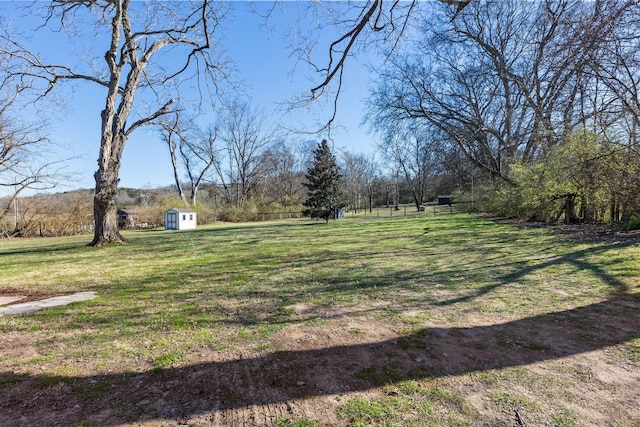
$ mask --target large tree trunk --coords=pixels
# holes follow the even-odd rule
[[[126,241],[119,232],[117,217],[117,210],[119,162],[114,162],[113,159],[109,159],[105,162],[101,162],[99,170],[94,175],[96,183],[96,189],[94,197],[94,238],[90,245],[93,246],[100,246],[107,243],[124,243]]]
[[[99,246],[109,243],[124,243],[125,239],[119,233],[117,217],[118,177],[123,148],[127,138],[124,129],[124,125],[128,117],[138,83],[140,72],[137,58],[129,53],[129,58],[131,69],[127,76],[127,84],[122,92],[120,105],[116,107],[120,90],[120,80],[124,64],[122,58],[118,58],[122,28],[128,29],[129,23],[128,13],[129,1],[125,0],[124,3],[116,2],[116,12],[112,19],[112,36],[110,50],[104,55],[110,71],[105,108],[101,113],[101,132],[100,151],[98,161],[98,170],[94,175],[96,184],[94,199],[94,238],[90,245]],[[129,36],[128,44],[133,43]]]
[[[94,238],[89,246],[99,246],[110,243],[122,243],[126,242],[119,232],[117,217],[117,205],[120,163],[125,143],[127,139],[122,127],[122,123],[119,118],[114,116],[111,102],[113,98],[109,98],[107,106],[102,114],[102,132],[100,154],[98,161],[99,168],[94,175],[96,185],[94,199]]]
[[[107,243],[122,243],[126,242],[119,232],[117,217],[118,177],[118,171],[110,170],[103,171],[99,170],[95,173],[96,187],[96,191],[94,197],[94,221],[95,225],[94,234],[94,238],[90,245],[93,246],[100,246]]]

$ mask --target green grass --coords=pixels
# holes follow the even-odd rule
[[[33,336],[34,352],[0,357],[0,385],[0,391],[11,388],[30,372],[48,372],[37,387],[52,387],[59,376],[68,375],[70,361],[81,360],[86,373],[97,375],[109,372],[150,371],[188,366],[204,354],[237,349],[263,354],[278,350],[270,341],[287,327],[322,328],[336,311],[349,318],[380,321],[398,330],[396,351],[399,356],[438,352],[431,344],[433,337],[423,332],[426,325],[446,325],[450,328],[465,328],[482,318],[484,323],[495,323],[565,312],[569,322],[584,322],[586,341],[590,330],[601,326],[569,315],[572,309],[628,297],[629,313],[637,313],[640,270],[640,246],[623,242],[582,243],[564,239],[543,228],[518,228],[461,214],[435,216],[376,218],[353,218],[329,224],[294,222],[204,226],[189,232],[150,231],[126,233],[131,243],[95,249],[85,246],[89,237],[0,241],[0,287],[60,291],[97,291],[99,298],[21,317],[0,317],[0,334]],[[350,425],[396,425],[405,411],[412,411],[416,425],[427,425],[428,413],[444,424],[472,424],[476,413],[455,386],[419,382],[434,372],[404,383],[411,376],[392,367],[363,367],[353,372],[356,379],[367,381],[374,387],[396,387],[398,395],[370,399],[355,397],[334,413]],[[494,375],[482,377],[481,373],[465,375],[469,382],[490,386],[489,405],[502,410],[517,404],[531,411],[545,411],[536,399],[546,399],[541,386],[534,399],[500,389],[511,379]],[[542,354],[553,349],[542,337],[521,337],[499,332],[491,343],[477,342],[475,349],[499,348]],[[620,356],[633,363],[638,363],[638,336],[631,336]],[[111,387],[95,384],[84,391],[94,399],[101,399]],[[283,418],[276,425],[315,425],[315,420]],[[367,329],[355,325],[346,331],[354,340],[366,339]],[[560,407],[553,415],[573,423],[577,415]],[[297,313],[298,305],[308,308]]]
[[[289,417],[283,417],[276,419],[273,427],[317,427],[321,425],[318,421],[306,418],[293,419]]]
[[[358,427],[377,425],[391,426],[402,420],[401,415],[407,408],[402,399],[390,397],[374,400],[360,398],[356,398],[345,404],[339,408],[338,413],[339,418],[347,420],[349,426]]]
[[[356,373],[356,377],[362,379],[369,381],[372,384],[376,386],[381,386],[387,384],[396,382],[402,379],[402,376],[391,367],[384,367],[379,369],[374,367],[369,367],[361,370]]]
[[[182,356],[180,353],[165,353],[167,354],[162,354],[158,356],[154,357],[153,362],[154,367],[159,370],[166,368],[172,365],[178,361]]]

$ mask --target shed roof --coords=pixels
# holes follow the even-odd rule
[[[197,212],[191,209],[183,208],[172,208],[168,210],[170,211],[171,210],[181,213],[195,213]]]

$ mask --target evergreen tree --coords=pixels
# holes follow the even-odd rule
[[[342,176],[336,162],[335,158],[331,152],[326,140],[323,140],[313,152],[314,157],[313,164],[308,170],[305,176],[306,180],[304,185],[308,190],[307,200],[303,204],[308,208],[303,211],[303,215],[313,218],[319,218],[323,219],[327,222],[332,218],[337,211],[345,206],[342,200],[340,188],[340,183]]]

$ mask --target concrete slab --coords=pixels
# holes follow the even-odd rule
[[[24,298],[24,296],[12,296],[8,297],[0,297],[0,306],[5,305],[7,305],[20,300]]]
[[[0,307],[0,316],[7,315],[28,314],[45,308],[61,306],[67,305],[73,302],[77,302],[92,299],[97,297],[97,293],[93,291],[88,291],[84,292],[79,292],[74,294],[50,298],[42,300],[9,305],[4,307]]]
[[[69,304],[71,301],[56,299],[50,299],[38,301],[34,301],[30,303],[35,307],[42,308],[47,308],[61,306]]]
[[[93,291],[86,291],[82,292],[78,292],[70,295],[68,295],[63,298],[67,298],[72,302],[83,301],[92,299],[98,297],[97,292]]]
[[[0,316],[7,314],[10,315],[26,314],[30,313],[35,312],[41,309],[41,308],[35,306],[30,303],[24,303],[20,304],[16,304],[4,307],[0,307]]]

